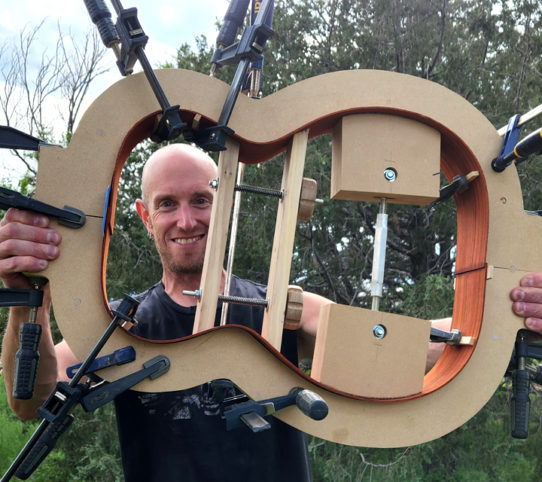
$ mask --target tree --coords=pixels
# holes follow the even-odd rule
[[[83,36],[82,41],[77,41],[72,34],[64,34],[59,23],[58,28],[58,39],[54,53],[41,49],[39,36],[44,20],[39,25],[21,32],[16,43],[4,44],[0,49],[0,81],[2,88],[0,95],[1,123],[21,130],[29,134],[50,142],[66,143],[72,133],[84,99],[91,82],[106,70],[100,66],[105,52],[98,35],[94,29]],[[56,137],[46,113],[60,98],[66,105],[57,110],[65,123],[61,137]],[[36,175],[34,156],[19,152],[12,151],[32,175]],[[36,55],[41,57],[36,68],[32,65]]]

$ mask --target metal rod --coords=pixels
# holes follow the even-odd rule
[[[373,260],[371,282],[372,310],[379,311],[380,300],[382,297],[382,292],[384,277],[384,269],[386,256],[387,226],[388,216],[386,213],[386,198],[381,198],[380,210],[377,216],[377,220],[375,230]]]
[[[241,191],[242,192],[247,192],[266,196],[275,197],[282,199],[284,198],[284,190],[270,189],[256,186],[244,185],[238,183],[234,188],[237,192]]]
[[[231,296],[219,295],[218,299],[226,303],[230,303],[246,305],[255,306],[262,306],[269,307],[269,299],[248,298],[244,297]],[[194,296],[199,299],[201,298],[201,290],[192,291],[188,290],[183,290],[182,293],[189,296]]]
[[[228,254],[224,292],[225,297],[230,295],[230,289],[234,257],[235,253],[238,224],[241,200],[241,191],[237,190],[234,197],[234,206],[232,216],[232,222]],[[238,163],[237,182],[238,186],[242,182],[244,173],[245,163]],[[228,308],[228,303],[223,303],[222,308],[220,326],[224,326],[226,323]]]
[[[542,103],[536,107],[528,112],[522,115],[519,120],[517,126],[521,126],[542,114]],[[507,126],[503,126],[497,131],[500,136],[504,136],[507,130]]]

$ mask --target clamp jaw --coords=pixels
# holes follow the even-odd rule
[[[84,0],[91,19],[96,25],[105,46],[113,49],[117,58],[117,65],[121,74],[125,76],[131,74],[136,61],[139,60],[148,81],[162,109],[162,115],[154,132],[150,139],[156,142],[176,139],[181,134],[187,125],[180,119],[179,105],[171,106],[157,79],[144,51],[148,38],[145,34],[137,17],[137,8],[124,9],[119,0],[111,0],[118,15],[116,25],[112,24],[111,15],[103,0]]]
[[[194,142],[203,149],[209,151],[224,151],[226,139],[235,132],[227,126],[239,93],[245,82],[247,72],[251,62],[262,60],[264,48],[268,38],[275,33],[270,26],[273,10],[273,0],[265,0],[262,4],[253,25],[246,27],[241,37],[240,41],[224,48],[218,48],[215,52],[212,59],[212,75],[219,66],[238,63],[238,66],[229,90],[216,126],[211,127],[198,131],[185,132],[185,138]]]
[[[294,387],[286,396],[280,396],[260,401],[256,401],[250,400],[232,404],[224,410],[224,416],[226,420],[226,429],[231,430],[241,425],[241,422],[245,423],[253,432],[259,432],[271,428],[271,425],[263,418],[289,406],[295,405],[306,415],[314,420],[321,420],[327,416],[328,412],[328,407],[326,402],[317,394],[313,392],[299,387]]]
[[[524,161],[529,156],[533,154],[542,154],[542,129],[536,130],[518,142],[519,137],[521,133],[521,127],[519,124],[520,118],[519,114],[511,117],[508,123],[503,141],[503,145],[499,156],[492,161],[491,165],[494,171],[498,172],[502,172],[510,165],[515,162],[517,164]]]

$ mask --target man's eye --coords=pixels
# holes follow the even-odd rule
[[[159,205],[159,208],[168,208],[172,206],[173,206],[173,202],[168,200],[163,200],[165,201],[161,201]]]
[[[206,206],[211,203],[210,202],[208,199],[204,198],[200,198],[195,201],[195,203],[196,205],[201,206]]]

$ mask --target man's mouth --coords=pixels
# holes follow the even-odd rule
[[[184,245],[188,245],[196,242],[203,238],[203,234],[200,235],[188,238],[173,238],[172,241],[177,244]]]

